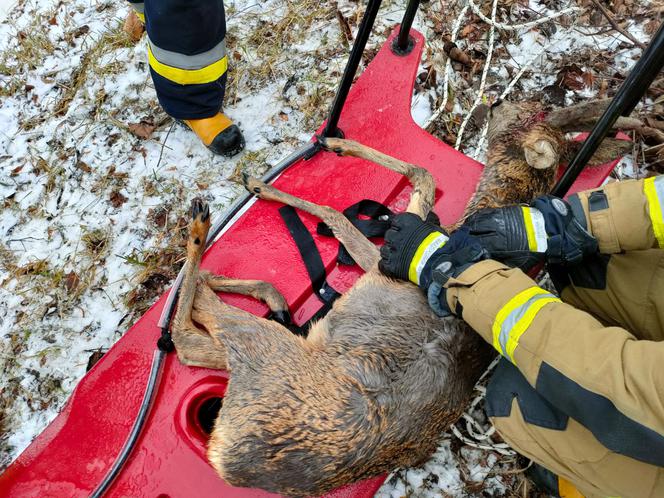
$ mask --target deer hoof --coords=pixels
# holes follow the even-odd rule
[[[193,198],[191,206],[191,216],[193,220],[198,220],[202,222],[207,222],[210,216],[208,204],[204,200],[200,198]]]
[[[335,153],[340,157],[344,155],[344,150],[341,144],[341,140],[333,137],[327,137],[319,136],[318,140],[324,150]]]
[[[323,150],[329,151],[328,139],[324,136],[320,135],[316,137],[316,138]]]
[[[272,312],[271,319],[277,322],[286,327],[291,326],[292,322],[291,316],[288,310],[277,310]]]
[[[252,193],[259,196],[262,192],[262,188],[264,185],[264,183],[257,179],[243,172],[242,175],[244,185],[247,190]]]

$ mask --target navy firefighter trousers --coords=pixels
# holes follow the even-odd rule
[[[138,15],[145,22],[148,38],[148,57],[151,74],[160,104],[169,115],[179,120],[209,118],[221,111],[225,89],[228,62],[225,46],[226,24],[223,0],[145,0],[130,2]]]

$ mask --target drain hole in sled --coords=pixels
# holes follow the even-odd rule
[[[210,435],[214,427],[214,423],[223,404],[223,399],[219,397],[213,397],[202,402],[198,410],[197,418],[201,428],[206,434]]]

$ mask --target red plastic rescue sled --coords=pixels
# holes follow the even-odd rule
[[[157,324],[164,302],[163,296],[112,348],[81,381],[60,414],[0,477],[0,497],[86,497],[93,491],[113,463],[127,437],[142,400],[159,331]],[[222,482],[205,459],[206,434],[197,414],[201,407],[212,398],[223,397],[228,376],[225,372],[182,366],[173,352],[167,357],[159,390],[145,428],[130,458],[108,492],[108,497],[186,497],[193,496],[262,497],[271,495],[259,490],[233,488]],[[480,176],[482,165],[428,134],[413,121],[410,110],[413,87],[424,42],[422,35],[411,30],[416,45],[408,55],[397,55],[390,49],[396,30],[356,82],[341,115],[340,126],[345,136],[401,159],[428,168],[438,183],[435,210],[443,223],[452,223],[460,216]],[[312,293],[310,281],[297,249],[277,210],[280,205],[259,200],[227,230],[203,257],[202,267],[212,272],[238,278],[266,280],[273,283],[287,299],[296,324],[306,322],[322,305]],[[404,210],[411,190],[406,179],[373,163],[323,152],[307,161],[298,161],[274,182],[277,187],[303,198],[341,210],[363,199],[374,199],[398,212]],[[316,235],[317,219],[305,213],[299,213],[314,238],[328,272],[328,282],[342,293],[362,274],[358,267],[336,267],[338,241]],[[385,478],[378,477],[331,492],[330,497],[372,497]],[[614,167],[616,162],[597,168],[587,168],[577,180],[572,191],[599,186]],[[268,308],[243,296],[223,295],[224,301],[264,317]]]

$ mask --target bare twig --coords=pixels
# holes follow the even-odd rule
[[[495,19],[490,19],[485,15],[482,12],[477,4],[475,4],[473,0],[467,0],[470,7],[475,14],[486,23],[496,28],[507,31],[515,31],[521,29],[529,29],[542,24],[549,22],[554,19],[565,15],[584,10],[584,9],[577,7],[572,7],[561,10],[551,15],[540,18],[529,22],[518,24],[508,24],[495,21]]]
[[[353,39],[352,31],[348,21],[340,10],[336,9],[336,16],[339,23],[342,34],[344,38],[347,42],[351,42]]]
[[[644,154],[647,155],[655,155],[661,152],[664,152],[664,143],[646,148],[643,149]]]
[[[157,164],[154,169],[158,170],[162,160],[164,149],[166,145],[166,143],[177,121],[173,121],[171,125],[161,146],[161,148],[159,158]]]
[[[606,18],[613,28],[636,45],[643,49],[645,48],[645,44],[644,44],[638,40],[632,35],[617,24],[610,12],[597,0],[591,0],[594,4]]]
[[[494,22],[496,18],[497,6],[497,0],[494,0],[491,14],[487,56],[483,70],[477,95],[469,111],[467,112],[465,117],[460,126],[455,144],[455,149],[459,150],[462,142],[464,132],[467,125],[472,117],[474,110],[481,104],[484,93],[485,86],[488,73],[491,63],[494,49],[495,31],[495,26]]]
[[[443,88],[443,100],[441,104],[428,119],[423,126],[424,130],[429,130],[446,108],[449,96],[449,90],[451,67],[451,60],[448,56],[445,65]],[[462,22],[469,8],[468,6],[464,6],[461,10],[457,18],[454,23],[451,38],[451,42],[455,42],[457,38]]]

